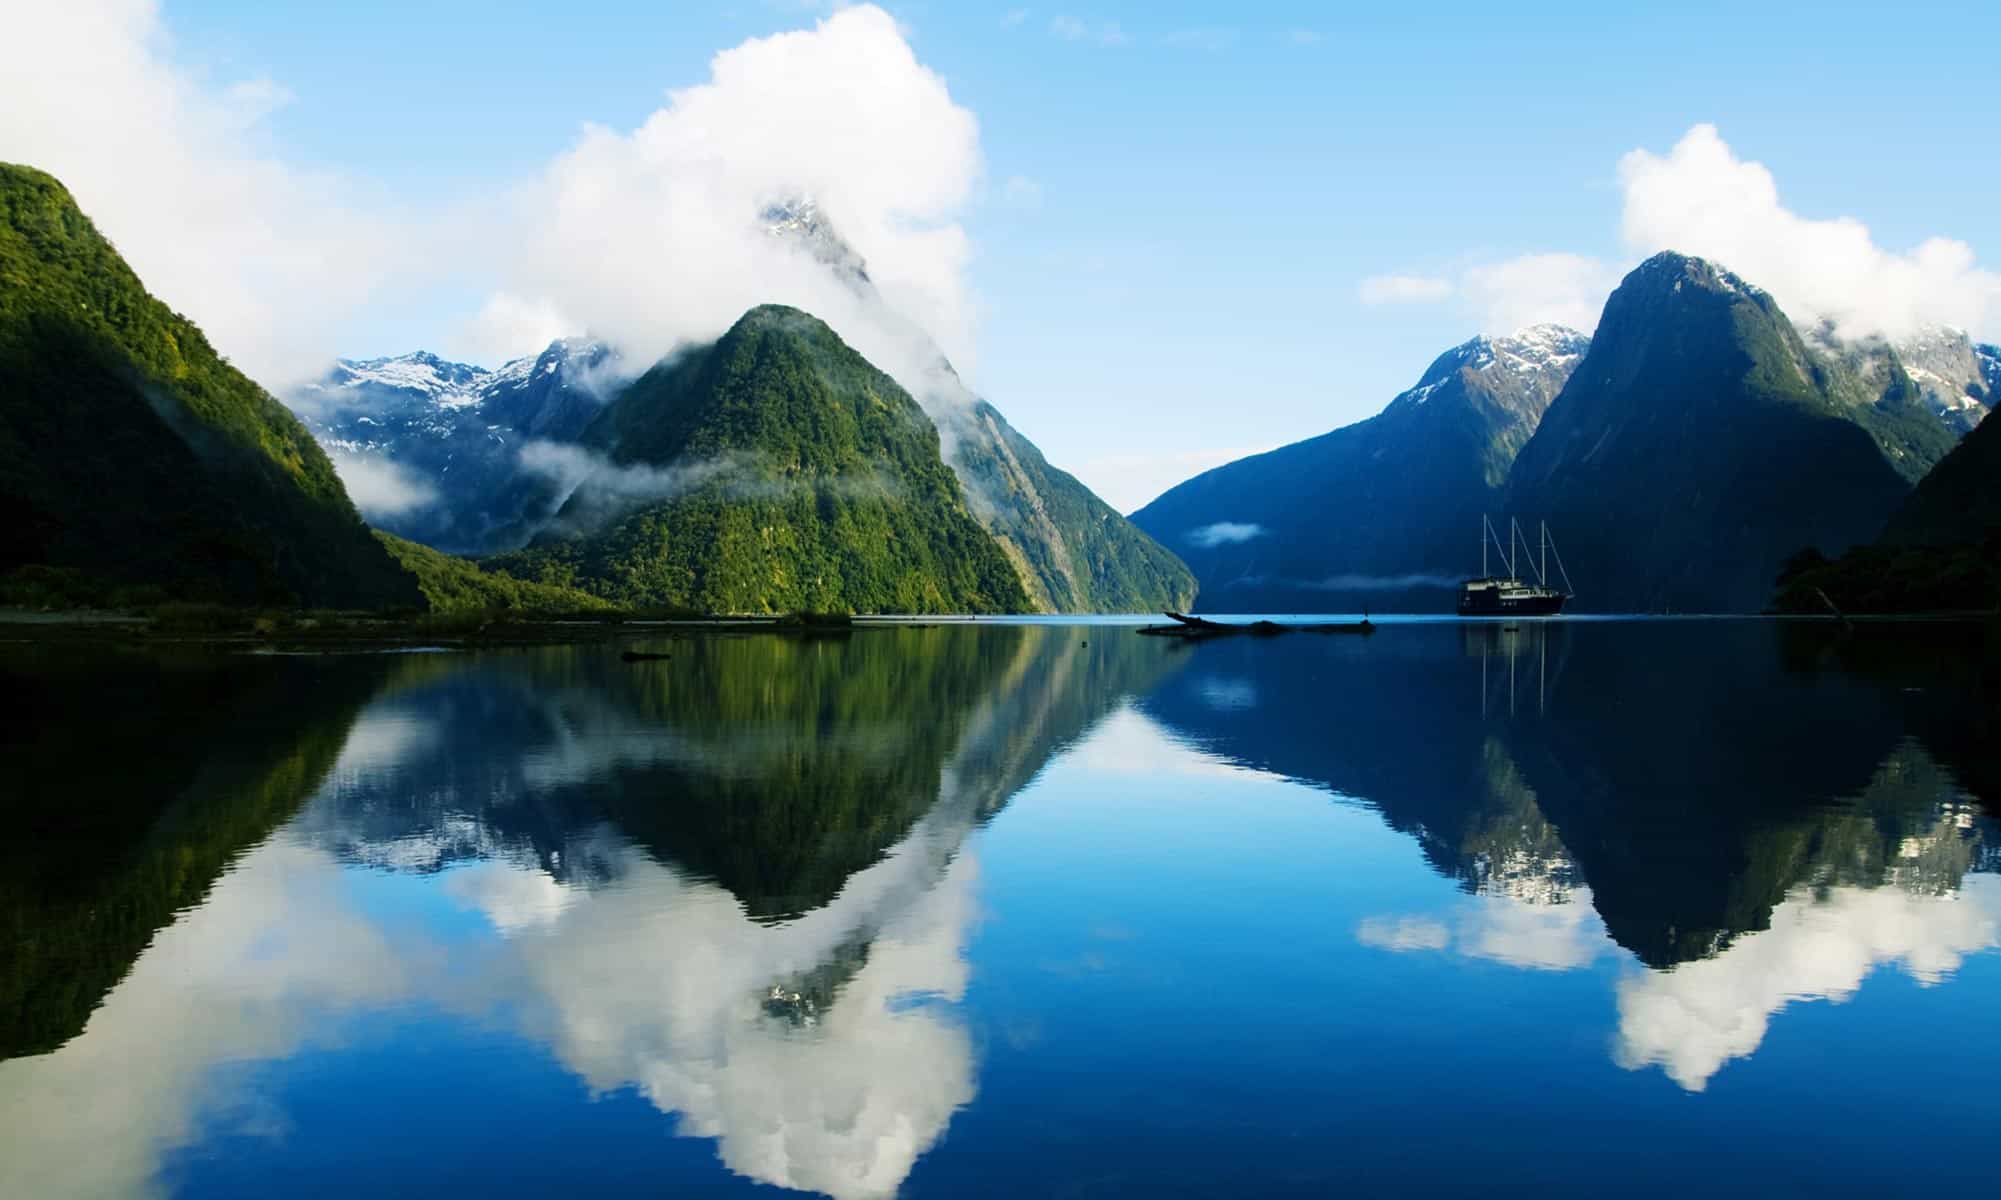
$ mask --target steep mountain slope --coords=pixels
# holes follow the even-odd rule
[[[887,306],[868,274],[865,262],[810,200],[797,200],[771,207],[762,214],[765,227],[826,267],[854,293],[872,323],[907,345],[910,358],[932,364],[921,379],[905,379],[941,432],[947,461],[962,485],[976,519],[1005,549],[1035,607],[1049,612],[1134,612],[1189,607],[1195,596],[1195,578],[1182,561],[1104,502],[1073,476],[1055,467],[989,403],[971,392],[927,333]]]
[[[2001,532],[2001,423],[1983,421],[1927,474],[1890,518],[1882,539],[1885,543],[1940,546],[1983,542]]]
[[[1596,610],[1753,611],[1763,608],[1781,563],[1802,545],[1836,551],[1871,537],[1913,484],[1954,441],[1894,355],[1884,356],[1873,376],[1851,363],[1813,352],[1767,294],[1706,261],[1665,252],[1636,267],[1610,297],[1588,352],[1511,469],[1506,507],[1517,516],[1550,520],[1580,591],[1578,606]]]
[[[775,305],[751,310],[714,345],[689,350],[645,373],[593,420],[580,441],[605,459],[588,471],[563,503],[552,529],[525,550],[492,560],[493,567],[522,577],[573,585],[617,602],[727,612],[838,610],[895,612],[1020,611],[1029,601],[1004,553],[969,514],[957,480],[940,457],[938,433],[909,394],[808,314]]]
[[[449,553],[480,554],[518,547],[527,532],[550,514],[533,509],[537,477],[522,461],[523,448],[538,440],[560,445],[573,442],[602,406],[601,390],[615,386],[616,353],[602,343],[581,339],[555,341],[538,355],[513,360],[496,370],[446,361],[426,352],[363,361],[341,360],[323,377],[286,396],[349,478],[357,503],[374,525]]]
[[[72,570],[112,587],[156,587],[173,596],[244,602],[358,606],[416,605],[417,587],[364,527],[326,455],[293,415],[219,356],[196,327],[153,297],[55,179],[29,168],[0,164],[0,574],[28,564]]]
[[[1955,433],[1964,434],[1980,423],[1996,401],[1994,371],[1997,365],[1993,359],[1983,359],[1981,351],[1963,331],[1940,326],[1896,343],[1895,352],[1928,405]]]
[[[1583,335],[1558,326],[1538,326],[1506,338],[1477,338],[1444,353],[1379,415],[1327,434],[1213,469],[1170,490],[1133,516],[1133,522],[1182,554],[1198,574],[1203,608],[1215,611],[1308,611],[1352,609],[1368,604],[1439,610],[1453,605],[1452,587],[1478,554],[1481,513],[1501,513],[1500,495],[1511,464],[1589,344]]]
[[[1197,590],[1194,575],[1185,563],[1104,502],[1074,477],[1048,463],[1039,449],[984,400],[974,399],[939,421],[949,435],[949,461],[964,486],[974,514],[1008,554],[1038,610],[1056,612],[1151,612],[1192,607]]]

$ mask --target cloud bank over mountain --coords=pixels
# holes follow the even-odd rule
[[[963,371],[972,363],[975,307],[966,275],[971,243],[956,219],[984,178],[977,120],[918,59],[892,17],[874,5],[842,9],[808,29],[748,40],[713,57],[708,81],[669,92],[665,104],[630,131],[589,124],[542,169],[488,200],[403,203],[355,178],[298,163],[275,148],[267,118],[291,97],[271,79],[220,80],[180,51],[155,0],[80,0],[24,9],[0,52],[9,102],[0,108],[0,159],[34,164],[64,181],[147,283],[210,333],[219,349],[264,385],[278,390],[321,373],[365,309],[414,288],[445,287],[479,297],[449,349],[488,362],[536,352],[557,336],[591,330],[643,365],[687,341],[714,337],[754,304],[782,301],[816,313],[895,373],[906,333],[882,334],[841,278],[759,221],[767,206],[809,198],[866,261],[869,277],[892,311],[920,315],[927,332]]]
[[[893,19],[877,7],[842,9],[810,29],[754,39],[715,55],[707,83],[670,92],[666,104],[629,132],[587,125],[576,142],[509,199],[490,238],[503,279],[466,334],[470,349],[488,356],[525,352],[553,329],[585,330],[621,346],[631,362],[650,362],[684,341],[712,338],[758,303],[785,303],[819,315],[872,358],[878,339],[851,287],[792,240],[773,236],[759,216],[771,206],[808,198],[864,259],[868,275],[893,312],[922,314],[927,331],[963,371],[972,359],[973,303],[965,272],[971,243],[956,219],[983,176],[978,127],[974,114],[954,101],[941,77],[919,62]]]
[[[1841,337],[1902,339],[1939,324],[1962,328],[1981,338],[2001,337],[2001,274],[1979,266],[1972,246],[1949,236],[1930,236],[1906,252],[1880,246],[1866,225],[1853,217],[1812,218],[1786,207],[1771,169],[1739,156],[1713,124],[1693,126],[1663,155],[1641,147],[1624,154],[1617,166],[1621,197],[1620,238],[1627,253],[1617,261],[1559,250],[1475,261],[1452,272],[1408,272],[1370,276],[1358,284],[1358,298],[1370,305],[1454,302],[1467,310],[1485,331],[1505,332],[1543,321],[1592,330],[1606,297],[1629,267],[1658,251],[1670,250],[1710,259],[1769,290],[1791,318],[1803,325],[1829,320]]]

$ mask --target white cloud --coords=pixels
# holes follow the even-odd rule
[[[431,504],[439,497],[435,486],[419,473],[386,458],[335,451],[330,456],[340,478],[355,506],[364,516],[373,520],[402,513]]]
[[[713,57],[709,82],[671,92],[666,105],[628,133],[592,125],[535,180],[515,194],[494,241],[505,277],[481,331],[493,344],[519,336],[512,353],[536,350],[550,314],[619,346],[629,362],[649,363],[679,343],[714,337],[755,304],[780,301],[814,312],[899,378],[910,378],[895,356],[908,336],[883,337],[879,319],[837,275],[812,259],[793,240],[774,237],[757,220],[768,205],[808,197],[861,256],[889,311],[924,315],[925,330],[964,371],[972,358],[973,304],[965,276],[971,243],[955,219],[979,182],[982,166],[976,118],[953,100],[942,78],[919,62],[891,16],[875,6],[844,9],[809,29],[753,39]]]
[[[1693,126],[1665,156],[1635,148],[1618,163],[1622,194],[1621,237],[1630,256],[1619,262],[1574,253],[1550,252],[1475,262],[1455,276],[1378,275],[1361,282],[1360,298],[1369,305],[1456,299],[1489,332],[1502,333],[1545,321],[1593,330],[1606,298],[1635,261],[1664,249],[1712,259],[1772,294],[1791,318],[1803,325],[1830,319],[1844,338],[1882,335],[1896,340],[1943,323],[1983,336],[2001,336],[2001,274],[1980,267],[1969,244],[1935,236],[1902,253],[1878,247],[1865,224],[1852,217],[1821,219],[1802,216],[1783,206],[1773,174],[1762,164],[1739,158],[1712,124]]]
[[[1002,16],[1001,23],[1005,28],[1015,28],[1025,23],[1030,14],[1028,9],[1017,8],[1008,11]]]
[[[1948,324],[1987,334],[2001,329],[2001,275],[1977,267],[1971,246],[1955,239],[1933,236],[1902,254],[1878,247],[1866,225],[1851,216],[1822,219],[1801,216],[1782,204],[1775,178],[1764,165],[1739,158],[1711,124],[1691,128],[1664,157],[1640,148],[1625,155],[1618,168],[1624,193],[1622,233],[1630,248],[1642,256],[1665,248],[1714,259],[1772,294],[1795,321],[1829,318],[1844,337],[1879,334],[1899,339],[1929,325]]]
[[[1295,46],[1311,46],[1321,44],[1325,39],[1323,34],[1314,30],[1301,28],[1289,30],[1284,35],[1286,43]]]
[[[1386,274],[1366,277],[1359,286],[1358,291],[1361,301],[1370,306],[1392,304],[1430,302],[1445,299],[1455,292],[1455,285],[1448,279],[1432,276]]]
[[[1621,276],[1615,265],[1587,256],[1559,252],[1525,254],[1505,259],[1480,262],[1460,270],[1455,278],[1440,275],[1384,274],[1366,277],[1358,287],[1359,298],[1369,306],[1432,303],[1455,299],[1488,333],[1507,334],[1536,324],[1553,323],[1589,332],[1595,327],[1605,300]]]
[[[1202,549],[1212,549],[1221,545],[1242,543],[1264,535],[1268,532],[1263,526],[1253,523],[1244,523],[1221,521],[1189,530],[1184,537],[1187,542]]]
[[[0,104],[0,159],[39,167],[59,178],[156,296],[200,324],[218,350],[265,385],[276,388],[312,375],[332,358],[328,344],[392,274],[410,269],[420,239],[370,208],[356,182],[284,161],[262,146],[260,123],[290,96],[280,85],[261,78],[220,83],[180,62],[153,0],[67,0],[10,6],[0,59],[6,101]]]
[[[1537,253],[1470,268],[1462,275],[1461,292],[1479,314],[1483,329],[1504,334],[1542,323],[1554,323],[1589,332],[1594,329],[1608,294],[1618,284],[1619,272],[1611,265],[1589,257],[1565,253]]]

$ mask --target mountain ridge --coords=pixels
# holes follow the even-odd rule
[[[1456,574],[1477,551],[1481,513],[1496,511],[1509,467],[1590,342],[1583,334],[1560,326],[1540,324],[1505,337],[1477,336],[1438,355],[1414,383],[1373,416],[1321,435],[1211,469],[1176,486],[1133,514],[1133,522],[1182,553],[1198,573],[1201,606],[1210,611],[1315,611],[1323,608],[1406,605],[1420,611],[1450,608]]]
[[[937,429],[901,385],[862,358],[819,319],[785,306],[763,305],[745,314],[714,344],[690,348],[643,374],[595,417],[579,437],[580,447],[600,457],[561,503],[555,526],[524,549],[489,560],[495,569],[524,578],[579,587],[619,604],[730,613],[799,611],[950,612],[1022,611],[1029,602],[1011,563],[969,512],[956,476],[942,460]]]
[[[87,576],[111,594],[135,587],[172,598],[353,608],[419,605],[418,590],[364,526],[326,454],[295,415],[221,357],[196,325],[153,296],[56,179],[32,168],[0,163],[0,569],[43,568]]]

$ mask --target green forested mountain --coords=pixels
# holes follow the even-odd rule
[[[1140,612],[1191,606],[1197,584],[1188,566],[1067,473],[1049,464],[1036,446],[1006,421],[997,408],[968,388],[928,333],[886,302],[869,276],[866,262],[811,200],[803,197],[769,207],[761,216],[769,233],[792,244],[852,291],[874,329],[904,343],[907,359],[930,362],[929,369],[905,379],[941,431],[946,461],[959,479],[975,519],[1002,545],[1034,607],[1051,612]]]
[[[1512,466],[1506,508],[1524,520],[1548,518],[1579,591],[1577,606],[1598,610],[1754,611],[1764,607],[1781,564],[1803,545],[1836,552],[1873,537],[1917,480],[1950,449],[1953,439],[1893,357],[1874,378],[1809,348],[1769,295],[1708,262],[1672,253],[1659,254],[1631,272],[1609,299],[1587,354]]]
[[[1918,483],[1890,518],[1879,540],[1832,559],[1810,547],[1788,562],[1779,579],[1773,606],[1782,611],[1822,613],[1830,602],[1846,613],[1887,613],[2001,610],[2001,421],[1983,420]]]
[[[952,465],[965,487],[973,513],[1010,556],[1036,608],[1052,612],[1141,612],[1188,608],[1195,602],[1196,580],[1188,565],[1108,505],[1074,477],[1048,463],[1040,451],[986,401],[969,397],[965,406],[941,421],[950,434]]]
[[[152,587],[174,597],[347,607],[417,604],[417,588],[363,525],[322,449],[291,413],[219,356],[196,327],[153,297],[56,180],[31,168],[0,164],[0,575],[28,565],[61,568],[88,576],[106,589]]]
[[[1501,513],[1500,494],[1511,464],[1589,343],[1583,335],[1558,326],[1538,326],[1506,338],[1477,338],[1444,353],[1380,414],[1321,436],[1219,467],[1178,485],[1132,516],[1133,522],[1181,554],[1199,576],[1202,608],[1212,611],[1318,611],[1392,605],[1418,610],[1451,608],[1456,581],[1477,566],[1482,512]]]
[[[824,323],[794,309],[765,305],[746,314],[720,340],[665,361],[634,382],[584,430],[582,445],[601,457],[558,512],[557,525],[524,550],[490,560],[495,568],[520,577],[578,587],[619,603],[729,612],[832,610],[899,612],[1020,612],[1030,603],[1008,558],[969,513],[959,482],[940,457],[938,431],[904,389],[846,345]]]
[[[604,599],[572,587],[542,583],[484,570],[476,564],[377,529],[375,535],[403,569],[415,577],[427,610],[442,614],[504,610],[520,612],[565,613],[612,608]]]

